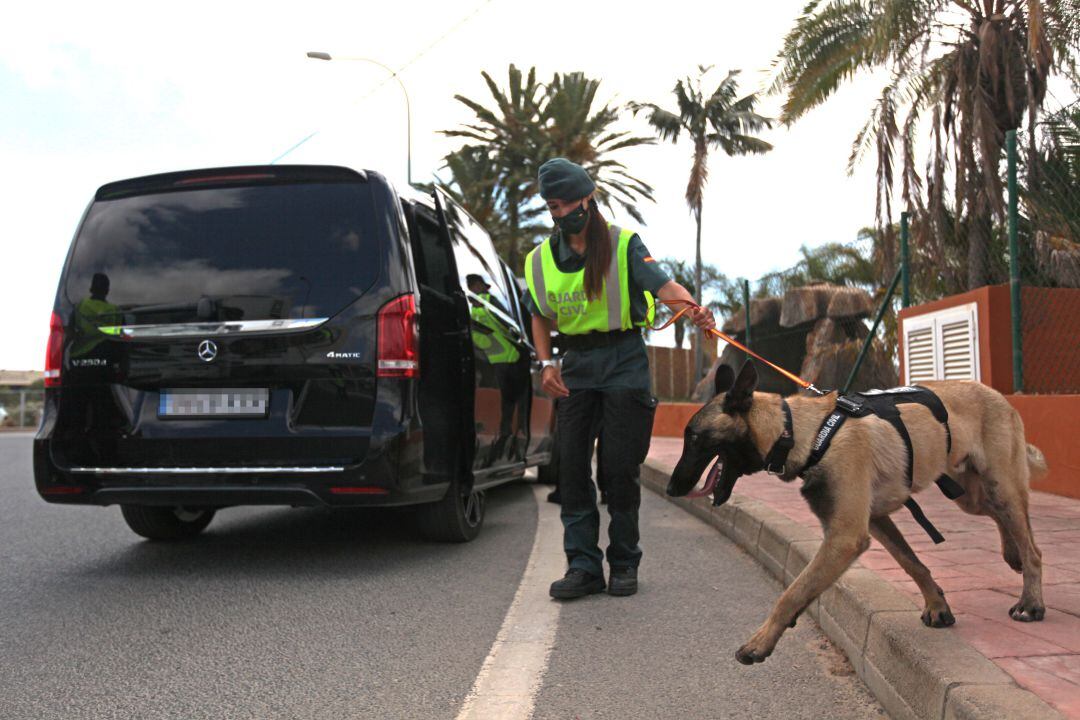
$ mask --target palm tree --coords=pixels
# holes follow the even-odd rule
[[[720,316],[729,315],[742,305],[741,287],[722,273],[713,265],[704,265],[702,269],[703,288],[713,298],[704,304]],[[671,279],[683,286],[696,296],[695,273],[685,260],[666,258],[658,262]],[[675,342],[677,349],[682,347],[688,321],[684,316],[674,326]],[[662,304],[657,307],[657,320],[662,323],[676,313],[672,308]]]
[[[484,148],[493,166],[489,171],[496,181],[493,192],[504,207],[506,222],[506,259],[516,272],[520,264],[521,239],[520,227],[522,210],[531,197],[535,183],[536,158],[539,151],[539,133],[543,87],[537,82],[535,68],[531,68],[524,80],[520,70],[511,64],[508,71],[508,91],[503,91],[486,71],[481,74],[495,102],[495,109],[490,109],[460,94],[454,97],[473,111],[476,117],[475,122],[456,130],[446,130],[441,133],[451,137],[461,137],[478,143]],[[463,176],[457,184],[463,189],[470,179]],[[472,189],[463,190],[463,195],[475,194]],[[473,208],[467,205],[466,209],[473,215]],[[454,169],[448,156],[448,167]]]
[[[1031,264],[1020,269],[1028,282],[1040,285],[1080,288],[1080,100],[1071,106],[1050,115],[1042,125],[1040,145],[1033,162],[1029,159],[1021,192],[1025,220],[1022,227],[1032,242],[1034,252]]]
[[[652,187],[629,173],[624,164],[611,155],[622,150],[654,142],[652,138],[637,137],[613,127],[619,117],[618,110],[606,104],[593,110],[600,81],[587,78],[581,73],[556,74],[547,86],[537,82],[535,67],[525,76],[513,64],[509,67],[507,91],[502,91],[487,72],[481,73],[496,104],[493,110],[459,94],[454,97],[475,112],[476,121],[460,129],[441,131],[447,136],[465,138],[475,143],[448,155],[445,161],[453,176],[452,186],[466,201],[465,208],[478,218],[488,207],[505,219],[505,257],[515,271],[520,270],[522,250],[544,229],[530,221],[544,211],[535,201],[538,165],[550,157],[561,156],[583,165],[596,183],[598,200],[609,207],[614,200],[639,222],[644,222],[635,204],[642,200],[652,200]],[[476,212],[468,203],[473,199],[483,199]],[[482,176],[476,176],[475,170],[483,170]],[[477,188],[465,187],[478,182]]]
[[[678,81],[673,89],[678,109],[674,113],[655,104],[633,102],[628,105],[635,113],[647,111],[647,120],[661,138],[676,143],[684,132],[693,144],[693,158],[685,197],[696,223],[695,300],[700,304],[702,299],[701,220],[704,189],[708,176],[708,157],[710,148],[720,148],[729,156],[762,154],[772,149],[772,145],[753,135],[771,126],[771,120],[753,112],[758,100],[757,93],[738,98],[737,70],[731,70],[711,94],[706,96],[702,88],[702,79],[710,68],[700,65],[698,77]],[[695,374],[699,379],[703,372],[703,346],[699,339],[695,356]]]
[[[652,187],[630,174],[625,165],[612,156],[617,151],[656,143],[653,138],[635,136],[629,131],[619,131],[612,129],[619,117],[618,109],[606,104],[594,112],[593,107],[600,81],[588,78],[581,71],[555,75],[546,89],[545,102],[541,115],[542,125],[542,160],[551,157],[564,157],[585,167],[597,185],[597,200],[608,207],[614,199],[636,222],[645,224],[636,204],[642,200],[653,200]]]
[[[811,0],[786,37],[777,61],[773,91],[786,95],[780,120],[787,126],[826,101],[843,83],[865,70],[886,69],[889,78],[864,127],[853,142],[849,171],[867,151],[877,154],[877,226],[889,227],[895,167],[900,167],[903,201],[908,208],[925,215],[939,245],[949,236],[944,225],[950,221],[945,178],[946,166],[954,166],[952,236],[967,239],[967,287],[984,285],[992,272],[988,253],[993,233],[993,218],[1002,219],[1004,210],[1000,164],[1006,131],[1020,127],[1026,117],[1032,128],[1045,95],[1047,77],[1054,71],[1076,76],[1076,48],[1080,46],[1080,6],[1072,0],[837,0],[827,3]],[[922,200],[923,179],[919,174],[915,151],[917,132],[929,114],[933,148],[926,172],[927,203]],[[887,243],[889,267],[895,264],[891,241]]]
[[[877,259],[877,243],[863,230],[857,243],[849,244],[833,242],[810,248],[804,245],[800,247],[801,258],[793,267],[767,274],[759,281],[758,296],[781,296],[788,290],[815,282],[824,282],[834,285],[857,287],[874,294],[880,290],[883,294],[884,290],[879,281],[880,276]],[[867,240],[874,242],[869,251],[864,245]]]
[[[475,220],[486,229],[501,256],[511,257],[514,248],[521,245],[514,242],[515,237],[527,241],[545,232],[547,226],[533,221],[541,208],[523,208],[518,211],[518,227],[512,228],[508,219],[509,215],[506,209],[506,195],[502,190],[502,173],[497,160],[485,146],[467,145],[445,156],[445,166],[450,172],[451,182],[437,181],[437,185],[468,210]]]

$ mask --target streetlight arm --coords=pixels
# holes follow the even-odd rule
[[[406,88],[397,71],[378,61],[371,58],[352,56],[340,56],[334,57],[325,52],[310,51],[306,53],[308,58],[328,61],[333,60],[345,61],[366,62],[376,65],[388,72],[397,82],[402,91],[405,100],[407,117],[407,182],[411,187],[411,102]]]

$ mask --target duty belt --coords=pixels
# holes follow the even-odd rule
[[[595,332],[579,335],[558,334],[555,340],[556,345],[563,351],[570,350],[585,350],[616,345],[633,335],[640,335],[640,329],[629,329],[620,331],[600,332]]]
[[[848,417],[865,417],[872,414],[889,422],[897,430],[904,442],[907,450],[906,480],[908,488],[912,487],[914,454],[910,435],[901,419],[897,405],[901,403],[918,403],[924,405],[944,427],[946,434],[947,455],[951,449],[951,434],[948,423],[948,413],[940,399],[929,389],[917,385],[884,390],[872,390],[838,397],[834,411],[825,418],[813,443],[807,463],[800,474],[817,464],[826,453],[836,433]],[[916,501],[910,495],[904,504],[935,543],[944,542],[944,538],[924,514]],[[946,473],[935,481],[943,494],[953,500],[965,493],[964,488]]]

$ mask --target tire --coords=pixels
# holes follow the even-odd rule
[[[418,506],[416,516],[419,532],[426,539],[431,541],[461,543],[470,541],[477,537],[482,527],[486,511],[486,499],[483,491],[471,491],[467,496],[462,492],[460,482],[455,477],[443,499],[437,502]]]
[[[191,538],[199,534],[209,525],[215,514],[216,510],[212,508],[195,508],[122,505],[121,510],[125,521],[135,533],[150,540],[161,541],[177,541]]]

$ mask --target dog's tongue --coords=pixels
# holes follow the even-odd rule
[[[706,478],[704,486],[699,490],[693,490],[686,496],[691,498],[706,497],[712,493],[717,483],[721,467],[721,462],[719,457],[710,470]]]

